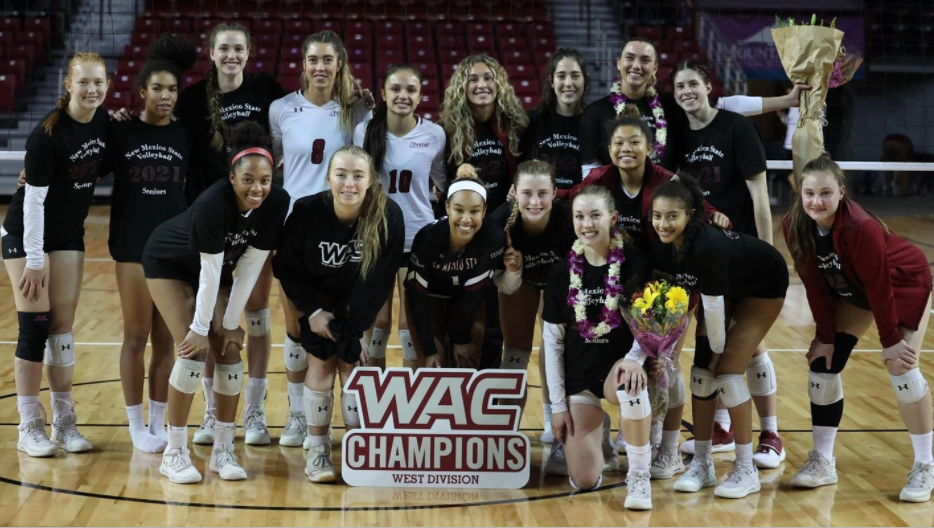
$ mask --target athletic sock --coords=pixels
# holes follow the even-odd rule
[[[149,399],[149,424],[148,429],[150,433],[164,441],[167,440],[165,425],[165,414],[167,407],[167,402],[162,402]]]
[[[634,446],[630,444],[626,448],[627,455],[630,470],[648,471],[651,464],[651,457],[652,453],[651,444],[647,444],[643,446]]]
[[[234,439],[236,430],[236,426],[235,422],[222,422],[218,420],[215,423],[215,437],[214,446],[215,450],[219,446],[232,446]]]
[[[926,434],[918,435],[910,434],[911,439],[914,451],[914,462],[917,463],[926,464],[934,462],[934,456],[932,456],[932,439],[934,439],[934,432],[929,432]]]
[[[268,384],[267,378],[259,378],[249,377],[245,392],[245,399],[244,418],[259,408],[264,400]]]
[[[542,403],[543,413],[543,417],[545,425],[545,429],[548,430],[550,429],[551,420],[552,416],[551,403]]]
[[[731,420],[728,409],[717,409],[715,415],[715,421],[722,427],[724,431],[729,431],[731,427]]]
[[[66,392],[50,392],[53,412],[53,423],[60,417],[63,411],[69,412],[73,412],[73,408],[74,404],[71,390]],[[61,406],[56,405],[61,400],[68,405],[59,407]]]
[[[311,446],[326,446],[329,450],[331,443],[330,437],[327,434],[323,435],[313,435],[309,434],[308,436]]]
[[[815,425],[813,428],[814,449],[820,453],[830,462],[833,458],[833,451],[836,433],[837,434],[838,427],[819,426]]]
[[[711,440],[702,441],[695,439],[695,457],[698,461],[709,460],[711,452]]]
[[[20,423],[23,424],[37,417],[41,416],[39,396],[17,396],[17,408],[20,415]]]
[[[301,382],[297,383],[288,382],[289,408],[290,412],[294,414],[303,414],[304,412],[303,402],[304,388],[304,383]]]
[[[736,443],[736,461],[738,464],[750,467],[752,466],[753,450],[753,444],[751,443],[743,444]]]
[[[663,430],[661,446],[662,452],[669,454],[677,454],[679,446],[680,430]]]
[[[168,425],[168,440],[166,450],[168,450],[187,448],[188,434],[188,426],[177,426]]]
[[[164,449],[166,444],[162,440],[151,434],[147,430],[143,421],[142,403],[131,406],[126,406],[126,410],[128,418],[130,435],[134,447],[142,451],[153,453]]]
[[[778,434],[778,421],[777,416],[770,416],[768,417],[760,417],[760,429],[763,431],[769,431]]]
[[[202,391],[205,403],[206,412],[213,412],[216,410],[216,406],[214,398],[213,383],[213,378],[206,377],[202,377]]]
[[[651,423],[650,432],[650,445],[655,446],[660,445],[662,441],[663,429],[663,420],[657,420],[653,419]]]

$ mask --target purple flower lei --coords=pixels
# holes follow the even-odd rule
[[[661,104],[660,98],[660,94],[653,85],[646,90],[647,95],[653,95],[653,99],[649,102],[649,106],[655,118],[655,127],[656,131],[654,145],[654,149],[651,156],[654,161],[662,160],[665,153],[667,141],[667,122],[665,119],[664,110]],[[610,101],[618,116],[628,99],[621,91],[621,79],[616,77],[610,96]]]
[[[604,283],[604,298],[615,296],[622,299],[623,287],[619,281],[619,277],[611,275],[608,271]],[[601,322],[605,323],[611,330],[616,328],[621,324],[622,320],[619,308],[610,310],[607,306],[603,306],[601,312]],[[582,253],[578,253],[572,249],[568,255],[569,268],[571,275],[583,276],[585,259]],[[587,318],[578,322],[579,332],[584,339],[591,340],[597,337],[594,329],[595,325]],[[606,263],[611,266],[617,263],[621,266],[626,260],[622,246],[612,246]],[[579,289],[571,287],[568,292],[567,303],[572,309],[577,306]],[[611,232],[611,242],[619,235],[619,231],[615,229]]]

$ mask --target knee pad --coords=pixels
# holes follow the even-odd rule
[[[502,368],[507,369],[515,369],[526,370],[530,361],[531,354],[531,350],[524,350],[506,347],[504,350],[504,354],[502,364]]]
[[[716,378],[712,375],[711,371],[705,368],[701,368],[695,365],[691,369],[691,391],[693,396],[702,400],[708,400],[714,398],[717,393]]]
[[[299,342],[295,341],[287,335],[284,345],[284,360],[285,368],[289,371],[296,372],[300,372],[308,368],[307,354]]]
[[[752,358],[747,368],[746,374],[749,391],[752,396],[766,396],[775,393],[777,389],[777,382],[773,363],[767,352],[760,356]]]
[[[401,344],[403,352],[403,359],[410,361],[415,361],[419,359],[411,337],[410,330],[399,330],[398,334]]]
[[[706,369],[709,365],[713,355],[713,351],[710,345],[709,339],[705,336],[697,336],[696,339],[694,360],[693,365],[704,369]]]
[[[49,335],[44,361],[45,365],[65,367],[74,366],[74,342],[72,333],[57,335]]]
[[[205,369],[205,362],[197,361],[186,359],[177,359],[173,367],[170,377],[169,382],[171,386],[180,392],[186,394],[194,394],[200,386],[203,373]]]
[[[835,374],[815,372],[809,372],[808,381],[808,392],[810,400],[814,405],[825,406],[834,404],[842,400],[844,396],[842,379],[839,373]]]
[[[748,386],[743,378],[743,375],[736,374],[719,375],[716,379],[717,387],[721,401],[727,408],[732,408],[742,404],[749,400],[751,396]]]
[[[898,376],[890,375],[891,381],[895,390],[896,398],[900,404],[912,404],[918,402],[924,395],[927,391],[928,385],[919,368],[915,368],[902,375]]]
[[[243,382],[244,366],[242,360],[234,364],[227,364],[217,363],[215,368],[214,383],[214,392],[227,396],[235,396],[241,393]]]
[[[359,428],[361,423],[358,408],[356,395],[353,394],[343,393],[341,397],[342,415],[346,427],[351,428]]]
[[[589,488],[590,490],[599,488],[602,483],[603,476],[601,473],[593,487]],[[574,490],[580,491],[580,489],[574,481],[572,477],[569,477],[569,481],[571,486]]]
[[[246,326],[246,332],[249,336],[260,337],[270,333],[270,310],[267,308],[259,310],[245,312]]]
[[[324,392],[311,390],[306,386],[303,393],[303,402],[308,425],[315,426],[326,426],[331,423],[332,409],[334,399],[331,391]]]
[[[627,391],[621,390],[617,390],[617,397],[619,401],[621,417],[631,420],[641,420],[651,415],[651,406],[647,389],[643,389],[638,395],[634,396],[630,395]]]
[[[371,337],[368,349],[369,357],[376,359],[381,359],[385,358],[390,333],[389,331],[374,327]]]
[[[18,312],[18,319],[19,325],[17,347],[15,353],[15,357],[35,363],[43,363],[45,355],[46,343],[49,337],[49,329],[51,316],[50,312]]]
[[[668,408],[674,408],[683,405],[686,401],[686,397],[684,381],[680,371],[675,371],[674,375],[669,378],[669,403]]]
[[[850,334],[839,332],[835,334],[834,349],[830,368],[828,369],[824,360],[819,359],[811,363],[809,367],[811,371],[821,373],[838,374],[842,372],[853,350],[857,344],[859,338]]]

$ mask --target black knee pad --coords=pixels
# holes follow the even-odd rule
[[[46,344],[49,334],[51,312],[18,312],[19,329],[17,346],[15,356],[24,360],[39,363],[43,362]]]
[[[818,373],[838,374],[842,372],[853,350],[858,342],[858,337],[845,333],[837,332],[835,338],[831,367],[828,369],[823,359],[816,360],[810,364],[810,371]]]
[[[695,352],[693,365],[700,368],[707,369],[713,356],[713,352],[710,346],[709,339],[705,336],[696,336]]]

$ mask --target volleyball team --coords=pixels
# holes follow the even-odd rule
[[[384,366],[394,316],[405,367],[528,368],[537,317],[542,321],[543,442],[551,444],[544,472],[568,476],[574,489],[598,488],[604,471],[617,468],[618,449],[628,455],[626,508],[651,509],[651,479],[677,478],[673,489],[739,499],[759,490],[758,468],[776,468],[786,457],[777,426],[777,378],[763,341],[781,312],[789,281],[788,266],[773,244],[763,144],[748,115],[796,106],[801,85],[782,98],[726,97],[713,104],[708,69],[691,61],[677,65],[671,94],[656,89],[657,53],[652,43],[639,37],[626,43],[617,61],[620,79],[609,95],[587,105],[588,69],[579,51],[561,47],[551,58],[540,105],[526,113],[498,62],[485,54],[466,57],[448,81],[438,125],[417,115],[423,76],[416,67],[391,65],[379,84],[380,102],[353,81],[346,48],[337,35],[325,30],[304,40],[300,91],[288,93],[269,75],[245,73],[252,45],[248,31],[236,23],[222,23],[209,36],[209,78],[183,88],[182,75],[198,58],[186,39],[165,34],[153,42],[136,86],[146,109],[137,116],[123,110],[110,119],[102,104],[110,86],[104,62],[96,53],[78,53],[69,62],[64,96],[26,141],[25,185],[16,192],[2,227],[2,250],[18,313],[15,379],[20,418],[18,449],[35,458],[88,451],[93,445],[78,431],[72,389],[75,356],[73,325],[84,273],[84,223],[98,178],[115,174],[109,241],[125,321],[120,370],[133,447],[163,456],[160,473],[179,485],[203,478],[191,460],[187,425],[192,401],[200,388],[207,410],[191,441],[214,446],[208,468],[227,481],[248,478],[234,451],[240,393],[245,390],[241,423],[246,445],[271,444],[264,411],[271,344],[269,299],[274,277],[279,280],[287,333],[283,357],[288,380],[288,417],[278,444],[308,450],[305,473],[311,482],[335,481],[330,418],[339,404],[347,429],[361,425],[353,395],[333,393],[358,365]],[[790,484],[807,489],[837,483],[833,444],[843,413],[842,372],[859,339],[874,322],[902,419],[910,432],[915,457],[900,499],[928,502],[934,482],[931,397],[918,357],[930,314],[931,274],[924,254],[851,199],[840,166],[822,156],[804,168],[795,204],[783,220],[782,230],[814,316],[816,332],[807,354],[814,448]],[[620,320],[616,304],[661,277],[690,291],[696,348],[689,375],[695,437],[678,446],[686,389],[680,372],[669,386],[665,419],[654,421],[646,386],[659,370]],[[719,483],[710,454],[736,450],[733,468]],[[44,364],[51,393],[51,437],[39,395]],[[620,434],[613,440],[601,400],[620,407]],[[142,414],[146,342],[151,342],[147,421]],[[760,434],[753,449],[752,401],[759,415]],[[402,301],[396,315],[390,310],[396,288]],[[693,455],[686,467],[679,451]]]

